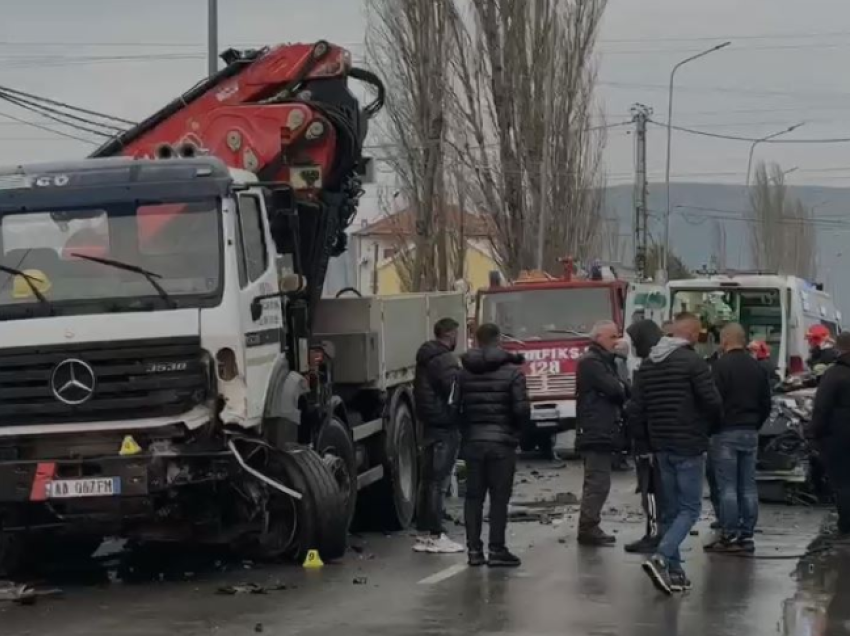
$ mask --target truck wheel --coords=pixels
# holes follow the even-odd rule
[[[357,470],[355,450],[352,438],[348,429],[342,421],[334,416],[322,426],[316,439],[315,448],[322,460],[331,472],[344,499],[345,519],[349,528],[355,511],[357,500]]]
[[[300,561],[305,557],[308,550],[317,549],[324,560],[335,560],[344,556],[347,548],[348,531],[350,521],[346,514],[346,497],[340,490],[334,475],[319,455],[311,449],[301,448],[287,453],[293,465],[303,476],[303,499],[298,502],[302,517],[311,519],[313,528],[312,537],[302,535],[299,539],[300,546],[294,556]]]
[[[330,471],[319,456],[313,450],[299,446],[289,446],[282,449],[266,449],[266,453],[257,453],[251,462],[254,468],[301,494],[303,499],[297,500],[266,485],[268,496],[264,511],[265,525],[258,537],[245,546],[247,555],[255,558],[272,559],[287,556],[299,562],[313,549],[318,550],[322,558],[329,561],[340,558],[345,553],[348,529],[344,513],[344,500]]]
[[[419,478],[418,467],[418,450],[414,420],[410,408],[406,402],[400,401],[388,425],[386,433],[386,453],[387,459],[384,465],[384,479],[376,486],[377,490],[374,509],[386,529],[401,530],[409,527],[413,520],[415,512]]]

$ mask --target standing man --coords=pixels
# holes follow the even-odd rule
[[[582,453],[584,461],[584,479],[578,531],[578,542],[583,545],[602,546],[615,544],[616,539],[600,528],[601,512],[610,490],[613,454],[617,449],[622,419],[622,410],[626,397],[626,388],[618,373],[615,350],[619,340],[619,330],[616,324],[610,321],[602,321],[594,324],[590,335],[592,342],[586,353],[579,360],[577,370],[577,426],[576,448]]]
[[[509,501],[512,493],[520,431],[530,423],[530,404],[527,393],[526,379],[521,367],[523,360],[522,356],[506,351],[500,346],[501,334],[497,325],[487,323],[481,325],[476,332],[477,347],[462,357],[463,368],[458,382],[462,439],[462,455],[467,467],[465,514],[469,566],[480,566],[486,563],[491,566],[516,567],[522,562],[507,549],[505,539]],[[485,560],[481,536],[482,532],[484,500],[489,495],[490,503],[489,558]]]
[[[441,553],[456,553],[464,551],[462,546],[448,538],[443,524],[444,514],[444,495],[457,458],[460,437],[455,409],[449,402],[460,370],[459,362],[454,352],[457,343],[459,324],[451,318],[443,318],[434,325],[434,339],[423,344],[417,353],[414,386],[414,397],[417,416],[423,427],[423,440],[420,461],[421,471],[420,502],[417,526],[420,535],[413,549],[418,552]]]
[[[771,389],[769,377],[762,365],[748,353],[745,330],[739,323],[729,323],[720,332],[720,347],[723,353],[713,366],[713,376],[723,404],[722,417],[711,438],[710,456],[718,491],[719,518],[721,534],[717,540],[705,546],[705,550],[711,552],[754,551],[753,537],[758,516],[758,497],[756,481],[756,462],[758,447],[758,431],[771,413]]]
[[[658,590],[668,593],[690,589],[691,585],[682,567],[680,547],[700,515],[706,452],[709,444],[709,432],[721,415],[721,401],[707,363],[693,348],[699,337],[701,326],[699,318],[692,313],[680,313],[676,318],[673,327],[674,336],[662,338],[641,366],[640,382],[634,387],[630,412],[636,427],[648,426],[649,441],[658,462],[663,491],[662,524],[662,537],[656,554],[642,565]]]
[[[827,474],[834,493],[838,514],[838,530],[841,535],[850,536],[850,459],[850,388],[850,332],[843,332],[836,339],[837,359],[824,373],[819,383],[816,394],[810,433],[817,442],[826,466]]]
[[[653,455],[649,442],[649,436],[645,420],[636,426],[636,419],[631,414],[634,404],[631,400],[625,407],[625,419],[635,458],[635,464],[639,491],[641,495],[641,502],[646,518],[646,529],[643,538],[626,545],[625,550],[631,553],[654,554],[660,541],[659,519],[662,500],[660,496],[661,482],[657,461]],[[641,363],[645,360],[654,346],[658,343],[662,336],[662,331],[653,320],[644,320],[627,327],[627,333],[632,343],[635,355]],[[633,374],[632,385],[633,389],[641,380],[639,365]]]

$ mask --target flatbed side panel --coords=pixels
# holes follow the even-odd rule
[[[316,340],[333,342],[338,352],[334,364],[337,383],[358,384],[384,390],[412,381],[415,370],[415,357],[420,344],[433,337],[433,325],[441,318],[452,317],[461,325],[462,337],[466,319],[466,302],[463,293],[431,293],[376,297],[323,299],[316,316],[314,334]],[[466,339],[461,337],[459,341],[459,352],[465,351]]]

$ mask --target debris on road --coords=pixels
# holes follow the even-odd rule
[[[267,594],[268,592],[288,590],[291,586],[284,583],[277,583],[270,585],[262,585],[252,582],[219,587],[216,593],[220,595],[230,595],[253,594],[251,595]]]
[[[10,581],[0,581],[0,602],[11,602],[23,605],[33,605],[39,598],[60,596],[63,591],[57,588],[38,588],[30,585],[17,583]]]
[[[367,577],[355,577],[353,580],[353,584],[356,585],[365,585],[369,582],[368,581]]]

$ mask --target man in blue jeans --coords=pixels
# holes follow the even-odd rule
[[[717,429],[713,432],[710,451],[712,467],[717,485],[720,531],[719,538],[704,547],[707,552],[754,552],[754,532],[758,516],[758,498],[755,474],[758,445],[758,431],[769,416],[771,409],[771,391],[769,375],[764,368],[746,349],[746,333],[740,324],[730,323],[721,330],[720,346],[723,353],[713,367],[713,376],[723,402],[723,413]]]
[[[673,327],[673,336],[662,338],[641,366],[641,372],[633,387],[630,415],[638,426],[644,421],[651,447],[655,452],[662,483],[662,537],[656,553],[642,565],[655,586],[666,594],[690,589],[691,584],[683,569],[680,547],[700,515],[706,454],[709,444],[709,433],[716,425],[721,413],[722,404],[708,364],[693,348],[701,333],[701,323],[698,317],[688,312],[676,316]]]

